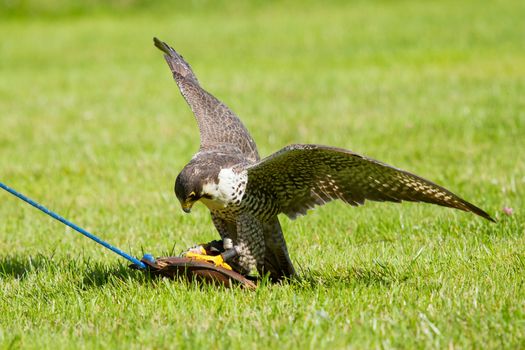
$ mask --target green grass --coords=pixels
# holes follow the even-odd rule
[[[30,12],[31,1],[15,2],[0,20],[0,180],[138,257],[145,251],[160,255],[176,254],[192,244],[217,238],[206,208],[198,205],[190,216],[183,214],[172,192],[173,180],[198,147],[198,132],[191,113],[180,96],[160,53],[151,45],[153,35],[171,43],[189,60],[203,85],[239,113],[265,156],[289,143],[322,143],[351,149],[435,180],[492,213],[499,221],[493,225],[472,215],[428,205],[371,203],[358,209],[333,202],[296,221],[281,218],[293,260],[299,268],[302,280],[282,285],[263,285],[255,292],[227,290],[151,278],[127,269],[125,261],[3,192],[0,197],[0,344],[7,348],[313,348],[525,348],[525,190],[525,92],[524,3],[520,1],[466,2],[389,1],[316,4],[312,2],[256,3],[252,5],[211,4],[138,6],[132,1],[85,12],[58,1]],[[502,215],[503,206],[513,207],[514,216]]]

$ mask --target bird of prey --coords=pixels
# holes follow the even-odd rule
[[[344,149],[314,144],[292,144],[263,159],[259,157],[256,145],[246,128],[239,119],[227,106],[201,87],[189,64],[172,47],[154,37],[154,45],[164,52],[164,57],[182,94],[195,116],[200,132],[200,148],[176,178],[174,191],[183,209],[188,214],[195,202],[201,201],[209,208],[213,222],[222,239],[190,249],[187,255],[231,267],[244,274],[256,272],[261,276],[268,274],[271,281],[278,281],[292,276],[296,273],[291,261],[278,217],[282,213],[293,219],[315,206],[339,199],[353,206],[363,205],[365,200],[398,202],[407,201],[430,203],[474,213],[490,221],[494,221],[486,212],[441,186],[411,173]]]

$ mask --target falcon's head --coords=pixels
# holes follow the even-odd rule
[[[202,196],[202,183],[200,178],[196,176],[191,176],[193,173],[185,168],[176,178],[175,186],[174,190],[184,212],[190,213],[192,207]]]
[[[222,209],[232,204],[239,205],[247,181],[245,173],[238,173],[231,168],[231,164],[235,164],[239,163],[238,157],[232,157],[228,158],[224,154],[215,152],[203,153],[199,152],[184,168],[177,177],[175,184],[175,193],[180,203],[182,208],[186,213],[190,212],[193,205],[200,200],[210,209]]]
[[[197,164],[190,162],[181,172],[176,179],[174,190],[184,212],[189,213],[195,203],[201,199],[210,199],[212,198],[211,194],[206,191],[206,184],[213,181],[213,175],[214,171],[210,171],[210,168],[203,168]]]

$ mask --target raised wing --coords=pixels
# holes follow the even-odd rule
[[[198,124],[200,132],[200,146],[201,150],[215,149],[215,148],[225,144],[230,144],[236,146],[245,157],[252,162],[259,160],[259,157],[255,143],[245,127],[236,115],[224,104],[212,95],[200,87],[200,85],[189,64],[175,50],[165,43],[154,37],[154,42],[155,46],[165,53],[164,57],[172,72],[175,80],[181,92],[194,114]]]
[[[351,152],[347,150],[318,145],[291,145],[248,167],[248,180],[246,196],[258,196],[267,200],[270,199],[278,212],[283,213],[292,218],[306,214],[307,210],[339,198],[350,205],[362,205],[366,200],[399,202],[404,201],[425,202],[472,212],[489,220],[494,221],[485,211],[462,199],[446,189],[418,176],[366,157]]]

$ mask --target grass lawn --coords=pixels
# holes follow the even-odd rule
[[[173,45],[190,61],[203,86],[234,109],[253,134],[263,157],[290,143],[318,143],[348,148],[434,180],[491,213],[499,222],[494,225],[473,215],[429,205],[370,203],[358,209],[333,202],[298,220],[281,219],[292,257],[302,280],[282,285],[263,285],[256,291],[228,290],[152,278],[127,268],[127,262],[0,190],[0,344],[7,348],[161,348],[296,349],[351,348],[525,348],[525,57],[524,1],[461,2],[365,1],[318,4],[311,2],[201,3],[180,5],[157,4],[133,9],[133,1],[100,8],[69,8],[57,0],[47,7],[11,9],[0,15],[0,180],[138,257],[147,251],[159,256],[176,254],[192,244],[217,238],[206,207],[197,204],[190,216],[182,212],[172,190],[175,177],[199,146],[198,129],[151,37],[156,36]],[[513,207],[513,216],[502,214],[502,207]]]

